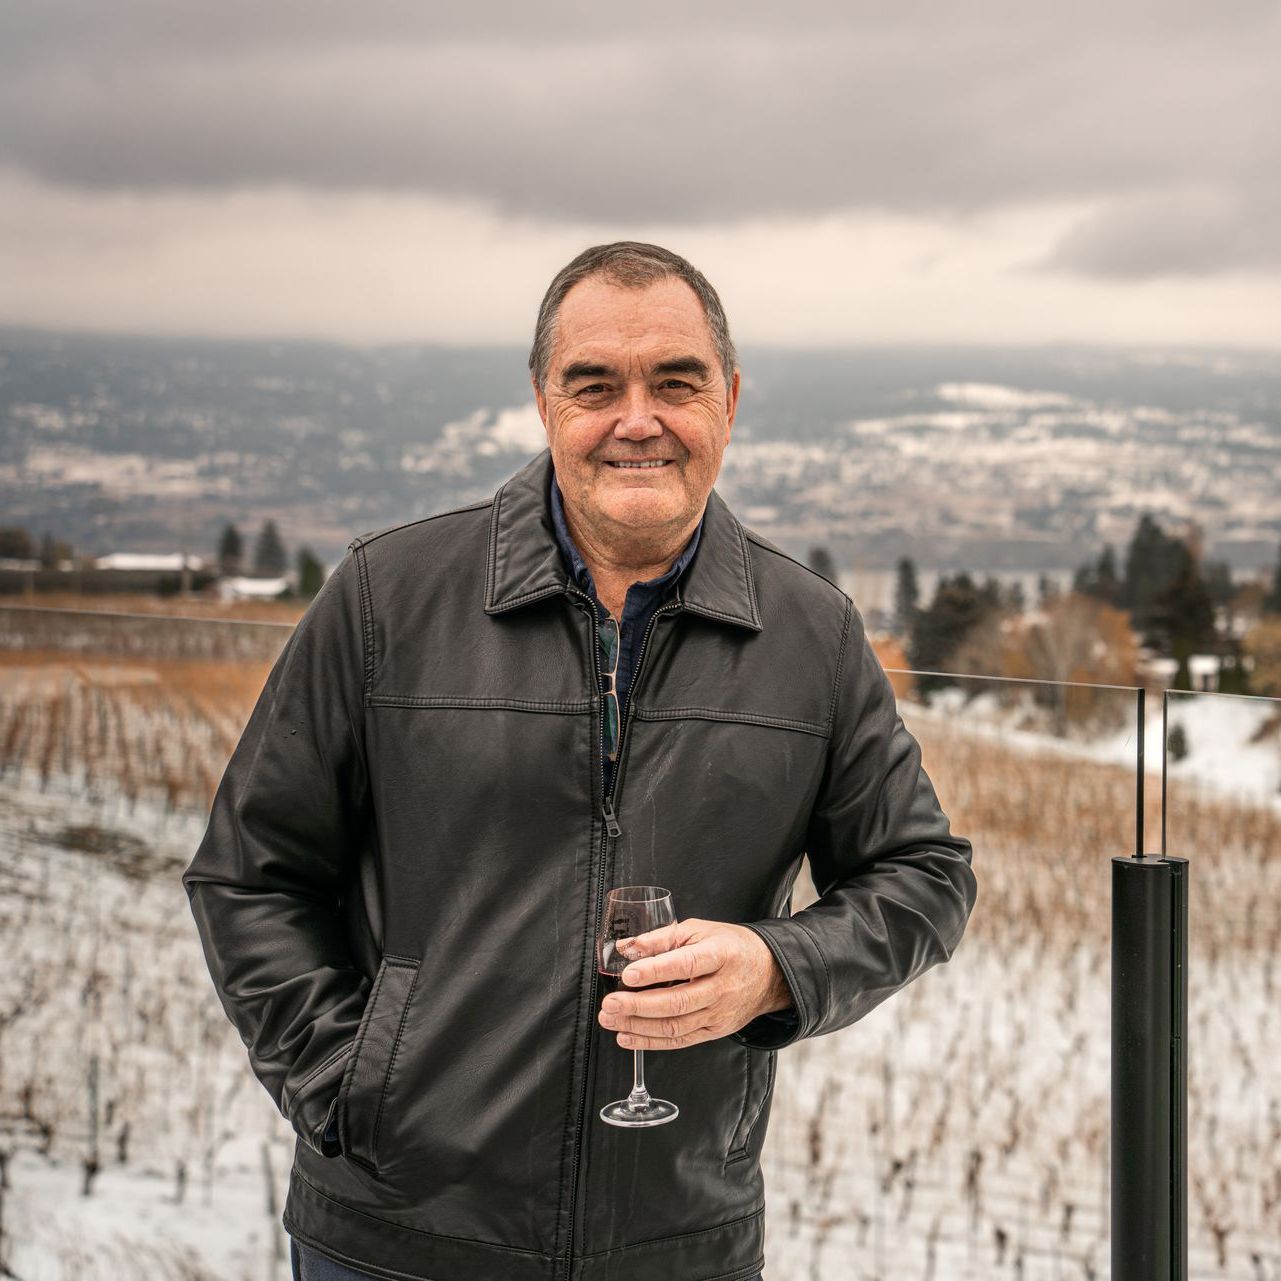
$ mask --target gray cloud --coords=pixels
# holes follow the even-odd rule
[[[445,6],[399,3],[175,6],[171,3],[27,0],[7,6],[0,39],[0,163],[47,181],[84,189],[224,190],[280,184],[322,191],[399,191],[478,199],[509,215],[551,221],[718,223],[856,209],[957,219],[1007,204],[1091,201],[1099,211],[1066,238],[1047,264],[1059,270],[1122,277],[1276,267],[1281,254],[1275,171],[1281,150],[1281,80],[1273,70],[1281,10],[1269,2],[1211,6],[1175,0],[1045,6],[977,0],[954,10],[924,3],[646,6],[645,18],[584,4]]]
[[[1281,200],[1254,192],[1252,204],[1220,191],[1176,190],[1114,202],[1080,223],[1064,237],[1054,252],[1041,266],[1095,277],[1143,280],[1172,275],[1207,275],[1227,270],[1281,270]]]

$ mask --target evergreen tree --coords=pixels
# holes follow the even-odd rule
[[[1122,587],[1117,571],[1115,554],[1111,544],[1106,544],[1100,556],[1096,572],[1096,595],[1106,603],[1114,606],[1119,603]]]
[[[266,519],[255,543],[254,556],[254,572],[266,575],[280,575],[285,572],[287,561],[286,551],[274,520]]]
[[[1106,544],[1097,561],[1078,568],[1073,578],[1073,592],[1092,597],[1112,606],[1119,604],[1122,591],[1121,584],[1117,576],[1115,556],[1112,546]]]
[[[324,566],[308,547],[304,546],[299,549],[296,557],[297,571],[297,591],[300,597],[310,599],[316,595],[325,581]]]
[[[1227,607],[1231,605],[1236,593],[1236,588],[1232,578],[1230,567],[1225,561],[1207,562],[1205,567],[1204,582],[1212,603],[1217,607]]]
[[[1038,605],[1042,607],[1048,606],[1057,600],[1061,594],[1058,584],[1046,573],[1042,572],[1038,577]]]
[[[56,569],[61,561],[74,559],[74,549],[70,543],[56,539],[50,532],[45,532],[42,537],[40,546],[39,557],[43,569]]]
[[[894,629],[899,636],[906,636],[911,632],[919,603],[919,588],[915,566],[912,558],[904,557],[897,562],[894,602]]]
[[[810,549],[807,559],[808,567],[834,585],[837,581],[837,573],[834,561],[826,547],[820,546],[815,546]]]
[[[26,529],[21,527],[2,527],[0,531],[0,558],[29,559],[33,558],[33,550],[31,538]]]
[[[1024,588],[1021,580],[1015,579],[1010,582],[1005,594],[1004,608],[1013,613],[1022,614],[1026,609],[1026,601]]]
[[[1169,579],[1153,597],[1148,608],[1145,631],[1149,639],[1177,659],[1180,665],[1177,687],[1188,688],[1187,659],[1191,654],[1215,648],[1214,606],[1209,591],[1191,551],[1181,542],[1175,540],[1173,553],[1174,567]]]
[[[1166,534],[1150,515],[1144,514],[1136,528],[1127,552],[1125,574],[1121,595],[1121,604],[1130,611],[1136,629],[1144,632],[1152,630],[1154,602],[1169,586],[1180,571],[1180,549],[1190,557],[1190,553],[1182,541]]]
[[[916,671],[945,671],[967,634],[991,612],[993,607],[990,591],[977,587],[968,573],[961,572],[952,577],[940,576],[929,608],[916,611],[908,647],[909,665]],[[923,692],[948,684],[948,680],[935,677],[918,678],[918,686]]]
[[[1281,614],[1281,547],[1279,547],[1277,563],[1274,572],[1272,587],[1269,593],[1263,601],[1263,608],[1267,613]]]
[[[220,573],[227,575],[234,575],[242,572],[244,551],[242,537],[234,524],[228,523],[224,527],[219,540],[217,558]]]

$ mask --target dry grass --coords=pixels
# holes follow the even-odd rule
[[[115,794],[126,799],[155,801],[170,809],[207,810],[222,773],[270,669],[271,663],[172,659],[136,660],[81,657],[50,650],[0,651],[0,771],[38,779],[45,786],[54,778],[71,779],[89,795]]]
[[[951,722],[907,715],[953,827],[973,840],[980,901],[957,956],[841,1035],[813,1039],[783,1052],[765,1165],[772,1208],[770,1278],[931,1279],[935,1281],[1100,1278],[1107,1273],[1109,859],[1134,849],[1134,776],[1130,769],[1029,750],[1021,740],[971,734],[961,710]],[[216,1006],[174,879],[271,662],[110,656],[45,648],[0,653],[0,766],[6,786],[73,798],[75,813],[41,828],[15,813],[0,874],[0,919],[13,960],[0,983],[0,1116],[36,1118],[62,1160],[85,1148],[83,1083],[90,1060],[113,1110],[101,1133],[104,1146],[128,1128],[135,1159],[209,1160],[230,1134],[281,1129],[262,1092],[247,1088],[242,1046]],[[1281,815],[1184,785],[1170,790],[1170,851],[1192,859],[1190,1082],[1192,1277],[1252,1280],[1281,1277],[1281,973]],[[139,837],[113,827],[106,809],[123,797],[158,807],[162,822]],[[1159,833],[1159,794],[1148,788],[1148,831]]]

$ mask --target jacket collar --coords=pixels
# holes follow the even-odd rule
[[[570,589],[547,501],[552,468],[550,449],[545,449],[497,490],[492,507],[486,569],[485,610],[491,616]],[[707,500],[697,553],[677,583],[676,598],[682,609],[758,632],[761,627],[745,531],[714,488]]]

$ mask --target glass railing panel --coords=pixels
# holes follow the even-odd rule
[[[1170,691],[1166,708],[1166,853],[1188,859],[1188,1200],[1189,1276],[1217,1281],[1281,1275],[1281,699]]]
[[[819,1278],[934,1278],[938,1281],[1103,1277],[1109,1272],[1110,858],[1133,853],[1136,839],[1137,690],[892,672],[900,713],[921,746],[924,763],[955,832],[971,840],[979,896],[965,936],[950,962],[935,968],[848,1028],[782,1050],[765,1158],[767,1186],[767,1276],[773,1281]],[[813,891],[799,886],[792,907],[799,909]]]
[[[112,1196],[146,1217],[146,1248],[178,1255],[193,1248],[214,1275],[280,1275],[280,1211],[292,1150],[292,1133],[245,1070],[244,1050],[215,999],[178,877],[200,841],[214,789],[289,626],[74,614],[52,617],[0,608],[0,820],[3,932],[10,961],[1,980],[0,1113],[17,1120],[5,1206],[8,1265],[17,1275],[76,1275],[68,1213],[91,1240]],[[1048,1278],[1107,1274],[1108,858],[1135,848],[1135,692],[972,678],[937,679],[892,672],[900,706],[955,831],[973,841],[979,901],[957,954],[844,1031],[782,1050],[766,1155],[770,1281],[818,1277]],[[253,1232],[184,1234],[184,1226],[234,1200]],[[794,908],[814,892],[798,884]]]

